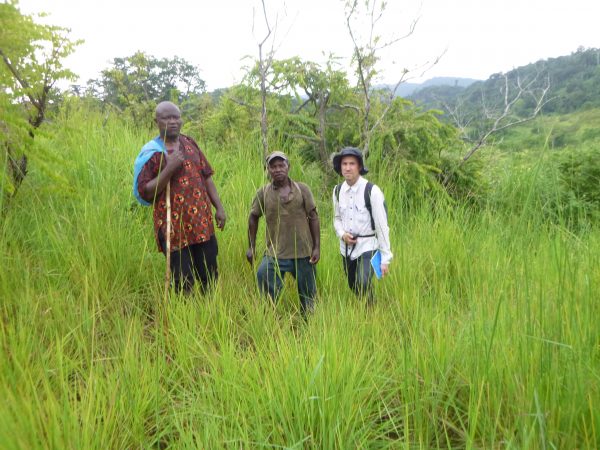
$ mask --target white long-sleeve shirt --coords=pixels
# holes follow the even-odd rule
[[[371,193],[371,205],[375,228],[374,232],[371,227],[371,217],[364,201],[364,193],[367,183],[366,179],[360,177],[354,185],[350,187],[345,181],[341,186],[339,194],[339,202],[334,189],[333,195],[334,215],[334,227],[337,235],[340,240],[340,251],[342,255],[346,256],[346,244],[342,239],[343,234],[347,232],[354,235],[367,235],[376,234],[372,237],[359,237],[355,246],[348,246],[348,254],[352,250],[350,256],[353,260],[359,257],[362,253],[372,250],[379,250],[381,254],[381,264],[389,264],[393,256],[389,238],[389,229],[384,204],[384,194],[377,185],[373,185]]]

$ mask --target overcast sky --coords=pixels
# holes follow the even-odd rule
[[[438,76],[463,77],[485,79],[494,73],[501,72],[542,59],[569,54],[579,47],[600,47],[600,0],[388,0],[388,7],[378,34],[389,38],[405,34],[413,20],[419,18],[414,33],[382,54],[382,82],[395,83],[403,68],[410,69],[415,82]],[[258,57],[258,43],[265,35],[260,0],[20,0],[19,5],[23,13],[48,12],[45,22],[70,28],[74,39],[86,40],[69,59],[66,64],[81,77],[81,83],[98,76],[100,70],[107,67],[114,57],[129,56],[139,49],[155,57],[179,56],[198,66],[209,90],[229,86],[241,80],[246,56]],[[266,0],[272,25],[277,21],[276,58],[299,56],[303,59],[324,62],[324,54],[332,53],[340,57],[344,67],[348,67],[353,45],[345,26],[344,2],[340,0]],[[440,62],[423,75],[419,68],[443,54]]]

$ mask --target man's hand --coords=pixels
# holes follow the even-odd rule
[[[353,245],[356,244],[357,240],[358,239],[354,238],[352,234],[346,232],[346,233],[343,234],[342,239],[345,243],[349,245]]]
[[[221,230],[223,230],[227,219],[226,214],[223,208],[216,209],[215,216],[217,227]]]
[[[179,147],[175,149],[172,153],[166,155],[167,166],[170,170],[174,171],[178,169],[184,164],[185,157],[182,149],[180,145]]]
[[[387,264],[381,264],[380,269],[381,267],[381,276],[382,278],[386,276],[388,274],[389,270],[389,265]]]
[[[312,251],[311,256],[309,262],[311,264],[317,264],[320,259],[320,249],[318,248],[314,248]]]
[[[249,263],[252,264],[254,260],[254,251],[252,247],[249,247],[246,253],[246,257]]]

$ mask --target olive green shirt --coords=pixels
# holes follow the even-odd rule
[[[282,259],[292,259],[310,257],[312,252],[312,240],[308,218],[310,212],[316,208],[314,198],[310,189],[306,184],[290,180],[291,186],[290,194],[286,200],[282,199],[277,188],[271,183],[262,187],[257,191],[252,204],[251,214],[258,217],[265,216],[266,224],[266,255]]]

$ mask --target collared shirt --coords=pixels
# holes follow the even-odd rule
[[[180,168],[173,175],[170,182],[171,212],[172,225],[171,230],[171,250],[175,251],[190,245],[208,241],[214,233],[214,228],[210,198],[206,188],[206,181],[214,172],[204,155],[198,147],[194,140],[184,135],[179,135],[179,142],[184,154],[185,160]],[[162,167],[166,166],[166,160],[163,153],[157,152],[148,161],[144,166],[138,178],[138,191],[143,193],[147,183],[157,176]],[[155,235],[158,248],[162,252],[159,235],[166,236],[166,189],[158,195],[154,203],[154,210],[153,214]]]
[[[266,252],[267,256],[284,259],[293,259],[311,257],[313,243],[308,219],[309,215],[316,207],[314,199],[310,189],[306,184],[289,180],[291,189],[287,199],[282,199],[276,186],[272,183],[262,187],[257,191],[252,204],[251,214],[257,217],[265,216],[266,222],[265,232],[266,236]]]
[[[333,195],[334,215],[334,227],[337,235],[340,240],[340,251],[342,255],[346,255],[346,249],[351,259],[357,259],[363,252],[374,250],[380,250],[382,264],[389,264],[393,256],[391,249],[389,237],[389,229],[384,204],[384,196],[381,190],[377,185],[373,185],[371,193],[371,207],[376,230],[371,229],[371,217],[364,201],[364,193],[367,183],[366,179],[360,176],[356,183],[350,187],[346,181],[342,184],[339,194],[339,203],[334,189]],[[376,235],[371,237],[359,237],[355,246],[347,246],[342,237],[345,232],[355,235]]]

